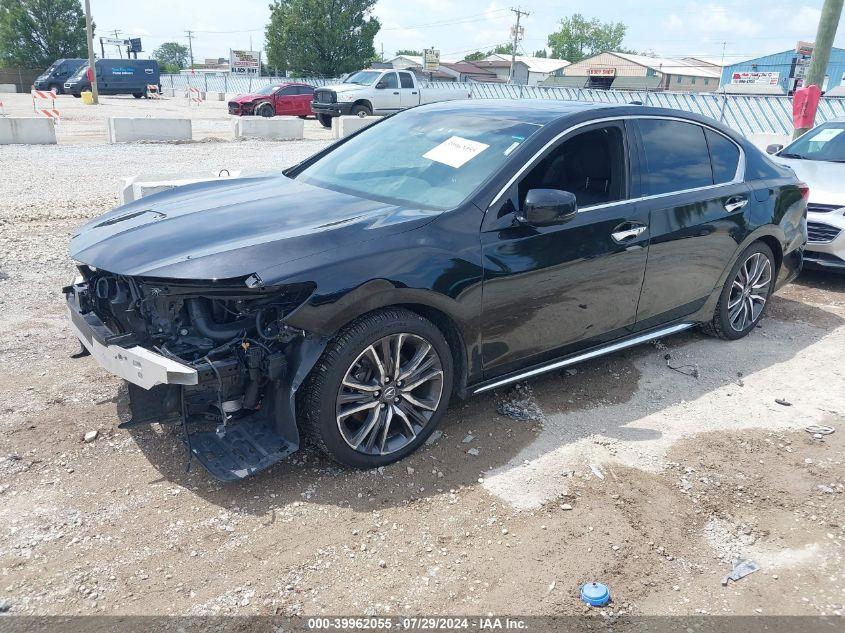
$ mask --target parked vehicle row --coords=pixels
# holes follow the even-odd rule
[[[80,274],[64,291],[72,327],[87,354],[128,382],[133,425],[157,421],[178,423],[190,454],[219,479],[241,479],[297,451],[303,433],[341,465],[374,468],[402,458],[421,446],[437,426],[453,396],[464,398],[696,326],[725,340],[745,337],[761,320],[773,292],[799,274],[807,231],[807,188],[790,169],[775,163],[738,134],[711,119],[690,113],[632,105],[520,100],[431,103],[388,117],[328,147],[279,175],[200,183],[149,196],[94,219],[78,230],[69,247]]]

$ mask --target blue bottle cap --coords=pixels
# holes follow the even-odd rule
[[[610,595],[609,588],[603,584],[594,582],[584,584],[581,588],[581,599],[588,604],[592,606],[606,606],[610,601]]]

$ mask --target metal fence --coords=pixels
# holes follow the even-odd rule
[[[546,99],[617,103],[640,102],[644,105],[669,108],[701,114],[720,121],[746,136],[761,133],[790,135],[793,131],[791,98],[783,96],[727,95],[708,93],[700,93],[599,90],[571,88],[527,86],[508,84],[442,82],[429,82],[422,87],[471,91],[474,98],[509,99]],[[270,84],[286,80],[278,77],[238,77],[223,74],[219,75],[162,75],[162,87],[181,89],[190,85],[204,90],[235,93],[250,92]],[[845,116],[845,99],[822,98],[815,122],[820,123],[836,117]],[[298,80],[316,86],[337,83],[338,79],[322,78],[304,78]]]

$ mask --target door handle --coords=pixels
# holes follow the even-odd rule
[[[401,94],[397,91],[393,92],[394,95],[398,95]]]
[[[610,235],[614,241],[618,243],[624,243],[630,241],[639,236],[647,230],[647,227],[643,225],[629,225],[630,228],[615,231]],[[624,224],[619,226],[625,226]]]
[[[748,198],[740,195],[736,195],[729,198],[724,202],[724,207],[727,212],[732,213],[741,209],[745,207],[748,203]]]

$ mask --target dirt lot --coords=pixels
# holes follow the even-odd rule
[[[121,386],[90,359],[70,360],[77,347],[65,323],[60,289],[73,275],[65,250],[74,226],[116,204],[118,177],[151,172],[183,175],[227,168],[247,171],[283,167],[318,149],[324,141],[105,146],[90,139],[83,145],[1,148],[5,168],[0,175],[0,605],[11,613],[56,614],[384,614],[581,614],[578,585],[593,578],[609,584],[614,598],[610,611],[640,614],[842,614],[845,601],[845,494],[845,279],[809,273],[777,296],[760,328],[741,342],[727,343],[690,332],[468,401],[452,403],[438,440],[402,462],[375,472],[347,472],[306,451],[244,483],[220,485],[195,466],[186,473],[184,449],[168,430],[155,425],[127,432],[116,429]],[[753,559],[761,570],[727,587],[720,583],[735,558]],[[833,426],[837,432],[817,439],[804,429],[813,423]],[[94,429],[99,437],[86,444],[82,435]],[[74,137],[74,123],[64,122],[66,138]],[[521,412],[521,421],[499,412]],[[89,124],[79,121],[79,139]]]
[[[98,144],[107,142],[106,117],[191,118],[194,140],[212,140],[219,139],[232,140],[233,136],[226,102],[216,101],[205,101],[199,104],[190,104],[186,98],[135,99],[131,96],[101,96],[99,106],[85,106],[81,100],[68,95],[59,95],[55,103],[62,116],[56,128],[58,144]],[[8,116],[34,117],[32,97],[28,94],[1,94],[0,98]],[[331,139],[331,131],[324,128],[314,119],[307,119],[305,123],[305,139]]]

